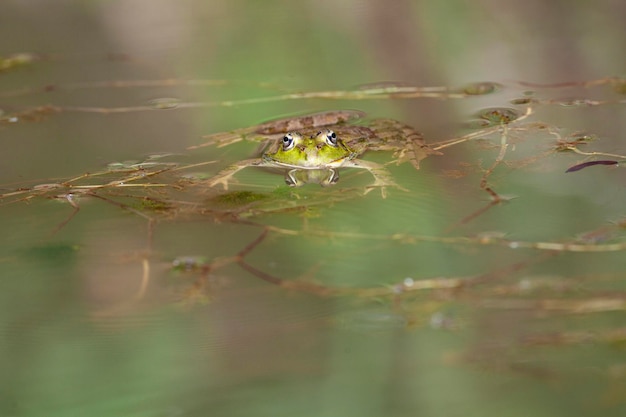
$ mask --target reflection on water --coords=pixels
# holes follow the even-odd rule
[[[155,5],[135,23],[138,32],[152,33],[150,18],[163,22],[160,47],[134,32],[118,6],[50,6],[48,11],[3,4],[10,22],[46,25],[43,15],[99,23],[75,54],[53,48],[82,41],[71,25],[58,25],[53,47],[26,42],[0,57],[0,132],[4,140],[0,209],[5,244],[0,247],[0,347],[4,379],[0,377],[0,415],[381,415],[425,415],[580,414],[580,410],[618,416],[624,413],[623,311],[624,229],[621,163],[626,157],[619,139],[625,80],[604,73],[574,78],[562,68],[590,73],[555,56],[550,77],[512,66],[501,51],[539,50],[541,56],[566,47],[574,35],[567,21],[551,26],[552,5],[509,6],[518,18],[541,21],[541,32],[520,24],[501,7],[482,0],[467,10],[450,11],[436,2],[382,7],[375,2],[345,8],[323,2],[292,4],[277,13],[219,3],[200,7],[194,19],[173,5]],[[368,161],[374,172],[339,166],[336,185],[287,187],[282,170],[251,167],[234,172],[225,191],[214,176],[235,163],[258,156],[257,134],[285,135],[267,120],[337,109],[362,109],[368,116],[350,124],[330,124],[340,137],[373,129],[375,119],[391,119],[422,131],[429,148],[402,147],[402,133],[377,134],[353,161]],[[487,19],[557,43],[546,46],[531,37],[523,43],[503,36],[500,25],[489,25],[458,48],[471,21]],[[176,48],[188,25],[207,37]],[[130,53],[111,52],[107,45],[127,42]],[[269,28],[253,39],[241,29],[260,26]],[[580,4],[567,11],[601,19]],[[436,65],[465,71],[448,79]],[[590,59],[598,52],[569,49]],[[402,82],[372,82],[372,78],[397,78]],[[319,129],[314,124],[288,128],[294,130]]]

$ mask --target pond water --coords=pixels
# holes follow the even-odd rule
[[[16,0],[0,3],[0,133],[5,151],[0,155],[0,219],[4,238],[0,250],[0,416],[246,416],[431,416],[622,415],[626,412],[624,206],[623,143],[626,80],[622,78],[625,6],[614,2],[583,4],[531,2],[345,1],[136,1],[98,2]],[[382,194],[368,170],[340,168],[337,184],[287,187],[283,172],[250,166],[236,173],[227,190],[208,184],[219,171],[259,153],[258,125],[270,120],[340,109],[357,109],[368,114],[348,126],[372,126],[378,118],[390,118],[420,130],[430,151],[417,169],[392,151],[366,152],[357,159],[382,164],[396,184]],[[232,143],[210,143],[227,137]]]

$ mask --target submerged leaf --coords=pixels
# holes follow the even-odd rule
[[[573,166],[569,168],[565,171],[566,173],[578,171],[584,168],[595,165],[618,165],[618,161],[602,160],[598,160],[600,161],[592,161],[579,164]]]

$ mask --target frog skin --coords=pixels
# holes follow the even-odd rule
[[[223,146],[243,139],[261,141],[265,142],[265,149],[260,158],[242,160],[226,168],[207,181],[208,185],[212,187],[221,184],[226,190],[233,175],[248,166],[288,169],[285,179],[288,185],[296,187],[308,183],[318,183],[323,186],[335,184],[339,179],[337,169],[344,167],[366,169],[373,175],[375,182],[366,188],[366,193],[378,187],[385,198],[387,187],[403,188],[396,184],[387,170],[383,165],[359,159],[367,151],[392,151],[397,164],[407,161],[411,162],[415,168],[419,170],[419,162],[434,151],[425,144],[420,133],[411,127],[391,119],[379,119],[371,121],[367,126],[348,124],[350,120],[362,117],[364,113],[357,111],[346,110],[320,113],[295,118],[281,119],[233,132],[211,135],[212,141],[206,144],[216,143]]]

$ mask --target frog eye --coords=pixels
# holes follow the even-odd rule
[[[334,147],[338,146],[337,145],[337,136],[335,132],[331,130],[328,130],[325,135],[325,137],[326,143]]]
[[[288,133],[283,137],[282,141],[283,151],[287,151],[291,149],[295,146],[295,142],[294,137],[292,133]]]

